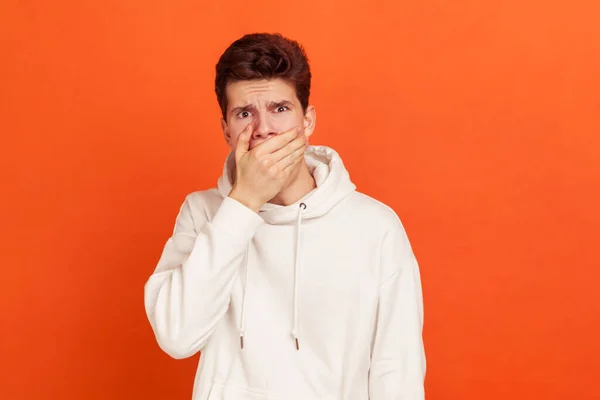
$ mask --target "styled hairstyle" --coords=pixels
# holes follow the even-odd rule
[[[311,73],[307,57],[303,48],[298,42],[286,38],[279,34],[255,33],[246,35],[232,43],[221,56],[216,66],[215,92],[224,120],[227,116],[228,99],[225,91],[228,83],[237,81],[271,79],[280,78],[293,85],[304,112],[308,108],[311,80]]]

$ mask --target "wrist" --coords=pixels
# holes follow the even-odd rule
[[[232,198],[242,204],[256,213],[258,213],[262,205],[259,201],[245,194],[240,190],[234,186],[230,193],[228,197]]]

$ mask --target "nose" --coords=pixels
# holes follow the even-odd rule
[[[277,134],[268,117],[265,113],[259,113],[255,118],[254,122],[253,137],[255,139],[266,139],[272,136]]]

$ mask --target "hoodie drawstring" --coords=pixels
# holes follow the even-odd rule
[[[249,248],[249,244],[246,249],[245,260],[245,264],[244,266],[245,270],[245,274],[243,290],[242,301],[242,306],[240,320],[240,341],[241,349],[245,348],[244,347],[245,320],[245,311],[246,299],[248,276],[248,270]]]
[[[295,342],[296,348],[299,351],[298,326],[298,286],[300,262],[300,232],[302,221],[303,212],[306,208],[306,203],[301,203],[298,210],[296,228],[296,247],[295,252],[294,275],[293,321],[292,336]],[[248,279],[249,261],[249,245],[246,250],[245,261],[245,276],[242,299],[242,306],[240,320],[240,344],[242,350],[244,347],[245,319],[246,291]]]
[[[295,341],[296,347],[299,351],[298,328],[298,282],[300,262],[300,232],[302,220],[302,213],[306,206],[303,202],[299,206],[297,219],[296,232],[296,247],[295,251],[294,280],[294,303],[293,322],[292,335]]]

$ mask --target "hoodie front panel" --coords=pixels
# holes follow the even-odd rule
[[[348,211],[342,202],[334,212],[303,225],[301,231],[298,306],[299,351],[291,335],[293,324],[294,259],[296,232],[294,226],[275,226],[266,224],[259,229],[250,247],[246,291],[244,348],[240,349],[239,338],[235,334],[239,329],[246,271],[241,270],[232,295],[230,308],[203,355],[204,369],[204,374],[213,375],[216,382],[237,382],[245,387],[263,388],[278,394],[305,393],[311,398],[326,398],[345,386],[350,393],[365,392],[364,379],[368,373],[370,349],[377,307],[378,269],[378,245],[376,237],[370,237],[358,226],[345,223]],[[351,389],[356,383],[363,387]],[[352,376],[363,379],[347,379]]]

